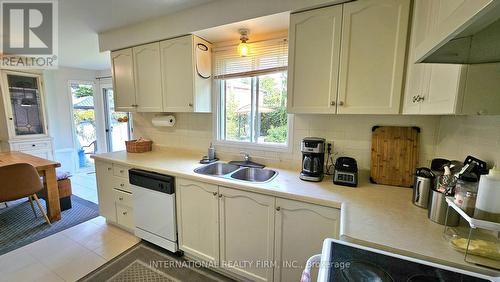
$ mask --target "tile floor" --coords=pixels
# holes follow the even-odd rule
[[[95,171],[88,172],[86,171],[84,172],[79,172],[72,175],[71,179],[72,189],[72,193],[77,196],[84,199],[91,201],[98,204],[97,190],[96,181],[96,176]]]
[[[39,282],[48,281],[76,281],[137,243],[139,239],[132,234],[106,223],[104,217],[98,217],[93,219],[8,253],[0,256],[0,281],[35,281]]]

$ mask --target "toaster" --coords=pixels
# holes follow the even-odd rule
[[[357,163],[355,159],[350,157],[340,157],[335,161],[334,171],[333,184],[348,186],[352,187],[356,187],[358,183],[358,170]]]

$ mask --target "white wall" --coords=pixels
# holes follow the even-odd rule
[[[343,2],[347,2],[343,0],[244,0],[218,0],[184,10],[165,16],[148,20],[144,22],[123,27],[99,33],[99,45],[100,51],[115,50],[145,43],[174,37],[213,27],[283,12],[294,11],[321,5]]]
[[[436,144],[436,152],[437,156],[451,159],[464,160],[467,155],[472,155],[486,161],[491,165],[495,164],[500,167],[500,116],[446,116],[441,118],[438,137]]]
[[[68,84],[70,80],[90,81],[95,83],[96,71],[72,68],[61,67],[56,70],[50,70],[44,71],[44,79],[47,115],[49,130],[50,135],[54,138],[55,159],[61,163],[61,170],[74,172],[76,165],[75,153],[73,142],[73,126],[72,128],[73,119],[71,111],[72,102],[70,98]]]

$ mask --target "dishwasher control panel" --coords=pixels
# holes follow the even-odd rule
[[[130,184],[144,188],[168,194],[175,194],[175,179],[173,176],[165,175],[154,172],[137,169],[129,169],[129,180]]]

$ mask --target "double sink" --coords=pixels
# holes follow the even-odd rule
[[[270,181],[277,176],[278,173],[276,171],[269,169],[258,168],[252,167],[245,167],[233,164],[225,163],[213,163],[208,165],[197,168],[194,171],[195,173],[223,178],[257,183],[264,183]]]

